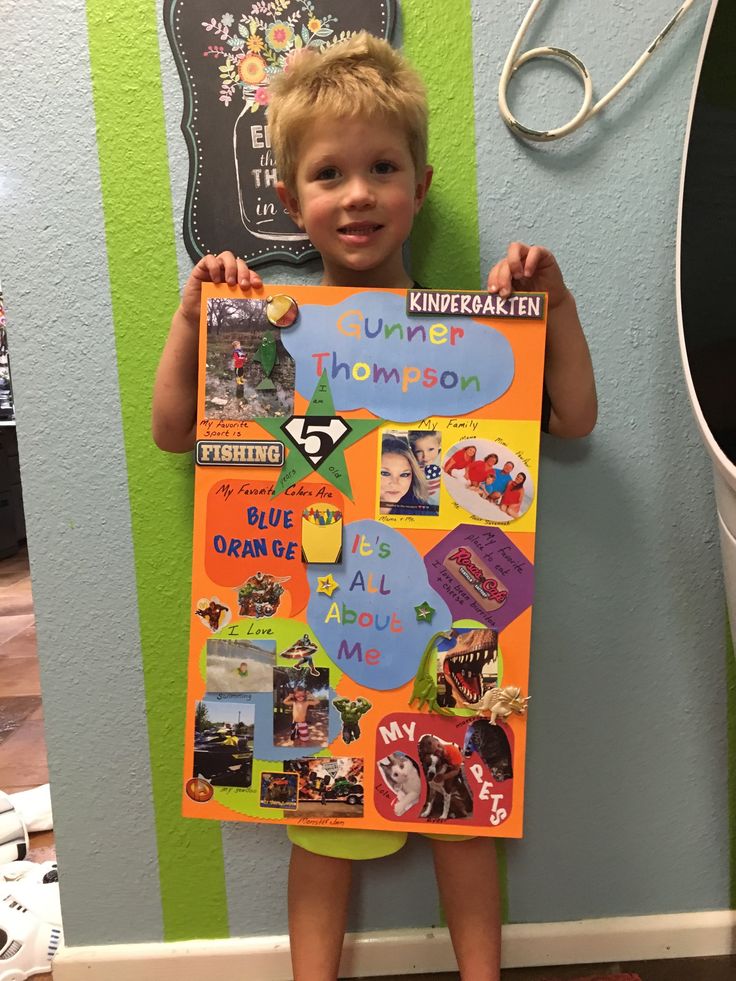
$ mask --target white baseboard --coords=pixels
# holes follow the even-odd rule
[[[549,966],[641,960],[731,955],[736,952],[736,911],[718,911],[536,924],[512,924],[503,928],[503,967]],[[58,953],[53,964],[54,981],[201,981],[205,977],[221,981],[291,981],[288,937],[259,937],[255,938],[66,948]],[[341,967],[341,977],[398,976],[456,970],[455,962],[447,930],[428,929],[356,934],[347,936]]]

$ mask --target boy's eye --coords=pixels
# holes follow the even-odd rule
[[[336,167],[323,167],[315,174],[315,179],[319,181],[327,181],[334,180],[338,175],[338,171]]]
[[[379,161],[374,166],[375,172],[380,175],[389,174],[395,172],[397,168],[394,164],[389,161]]]

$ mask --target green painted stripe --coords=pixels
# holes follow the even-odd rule
[[[447,4],[446,0],[403,0],[403,51],[423,77],[427,90],[430,113],[429,161],[434,167],[434,178],[428,199],[414,226],[412,237],[412,273],[419,283],[433,288],[477,289],[481,283],[478,210],[472,18],[470,0]],[[503,922],[508,922],[508,897],[506,853],[503,842],[496,841]],[[452,37],[452,49],[448,50],[447,37]]]
[[[727,613],[726,618],[726,664],[727,698],[728,764],[728,799],[729,821],[730,879],[730,909],[736,909],[736,663],[732,636]]]
[[[178,285],[156,21],[158,5],[142,0],[112,5],[104,0],[87,0],[89,43],[97,128],[109,268],[132,517],[144,673],[165,940],[228,935],[227,906],[220,827],[214,822],[185,821],[180,815],[182,726],[187,664],[192,523],[191,457],[173,458],[156,450],[150,438],[150,401],[155,368],[172,313],[178,302]]]
[[[472,23],[470,0],[458,0],[449,4],[444,0],[404,0],[402,5],[404,24],[404,52],[421,74],[427,87],[430,112],[429,160],[436,170],[427,202],[415,223],[412,238],[412,272],[419,283],[433,288],[477,289],[480,282],[480,257],[477,186]]]

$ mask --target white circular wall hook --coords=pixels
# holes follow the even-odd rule
[[[543,46],[528,50],[519,56],[518,52],[528,29],[542,1],[533,0],[509,50],[501,73],[498,96],[500,114],[508,127],[520,136],[530,141],[547,142],[563,138],[576,130],[605,107],[636,75],[667,35],[696,0],[685,0],[668,23],[616,85],[594,105],[592,82],[589,70],[582,60],[566,49],[554,46]],[[584,93],[581,109],[566,123],[554,129],[538,130],[525,126],[510,111],[507,100],[508,83],[515,72],[528,62],[538,58],[552,58],[566,63],[577,72],[583,84]]]

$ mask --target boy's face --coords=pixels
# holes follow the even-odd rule
[[[294,190],[288,189],[281,182],[277,187],[279,195],[299,227],[306,231],[324,261],[324,285],[370,285],[380,287],[404,287],[411,284],[403,264],[402,247],[410,232],[414,218],[422,204],[431,180],[431,167],[422,175],[416,174],[405,133],[386,117],[373,118],[317,119],[310,124],[301,141]]]
[[[437,457],[439,450],[439,443],[436,436],[424,436],[415,440],[413,450],[415,456],[420,466],[425,466],[434,462]]]

